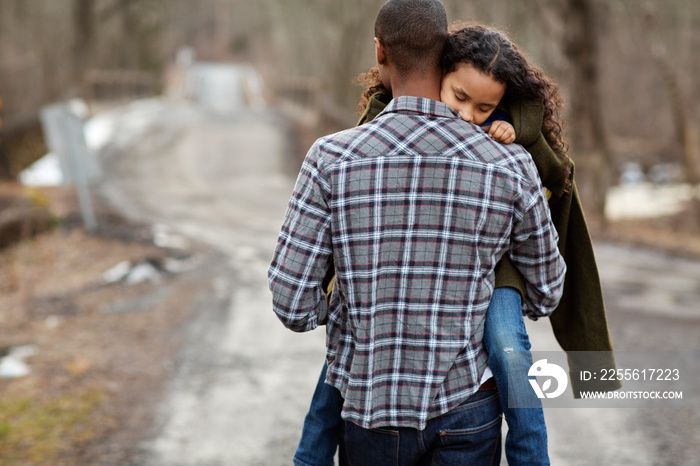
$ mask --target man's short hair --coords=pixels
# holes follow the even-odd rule
[[[444,7],[438,0],[389,0],[381,8],[375,21],[375,35],[380,41],[393,64],[399,73],[415,73],[425,74],[439,67],[441,57],[447,37],[447,19]]]

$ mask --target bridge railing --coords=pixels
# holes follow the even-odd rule
[[[83,81],[83,87],[85,98],[89,101],[106,101],[121,102],[156,95],[159,91],[159,83],[157,78],[152,73],[136,70],[100,70],[94,69],[86,72]]]

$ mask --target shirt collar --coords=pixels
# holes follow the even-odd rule
[[[459,114],[448,105],[441,102],[430,99],[412,96],[403,96],[392,99],[382,112],[378,116],[387,113],[421,114],[423,115],[441,118],[459,118]]]

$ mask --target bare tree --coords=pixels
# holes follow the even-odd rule
[[[308,8],[318,11],[327,31],[334,31],[335,35],[328,49],[329,80],[332,93],[343,106],[350,108],[357,103],[359,92],[353,89],[352,82],[354,77],[374,64],[374,54],[373,31],[374,19],[381,3],[374,0],[360,0],[353,2],[325,2],[321,0],[305,0]],[[342,56],[337,57],[337,50],[343,50]]]
[[[334,101],[349,109],[353,109],[359,98],[359,91],[352,86],[353,78],[373,65],[373,25],[376,14],[383,1],[379,0],[360,0],[353,2],[328,2],[320,0],[291,0],[284,2],[269,0],[270,11],[275,17],[275,23],[280,27],[275,32],[273,39],[283,66],[291,76],[302,77],[316,76],[326,83]]]
[[[645,23],[651,37],[644,41],[649,50],[649,55],[653,58],[666,89],[671,109],[671,118],[674,128],[675,144],[679,153],[680,153],[686,181],[695,188],[693,199],[693,207],[696,217],[700,220],[700,194],[698,190],[700,183],[700,149],[698,139],[698,127],[692,122],[691,110],[688,105],[690,92],[685,89],[680,70],[674,66],[668,50],[659,40],[654,38],[654,34],[658,29],[657,21],[650,10],[645,11]]]
[[[600,14],[595,0],[566,0],[564,15],[566,35],[565,49],[572,70],[571,85],[571,111],[570,116],[571,138],[571,147],[576,156],[585,157],[593,161],[595,168],[594,173],[593,206],[592,213],[604,229],[606,225],[605,213],[606,195],[616,171],[616,161],[608,139],[602,107],[602,97],[600,87],[600,45],[598,41],[600,29],[605,23]]]
[[[74,0],[74,15],[75,35],[73,48],[74,68],[74,79],[77,83],[82,79],[84,72],[88,69],[91,64],[91,58],[93,46],[95,26],[95,0]]]

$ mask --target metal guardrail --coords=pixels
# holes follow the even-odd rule
[[[58,156],[65,183],[75,185],[82,217],[86,230],[93,232],[97,230],[98,226],[89,191],[89,184],[97,179],[102,173],[97,159],[87,147],[84,134],[84,122],[65,102],[44,107],[41,111],[41,120],[45,139],[50,151]]]

